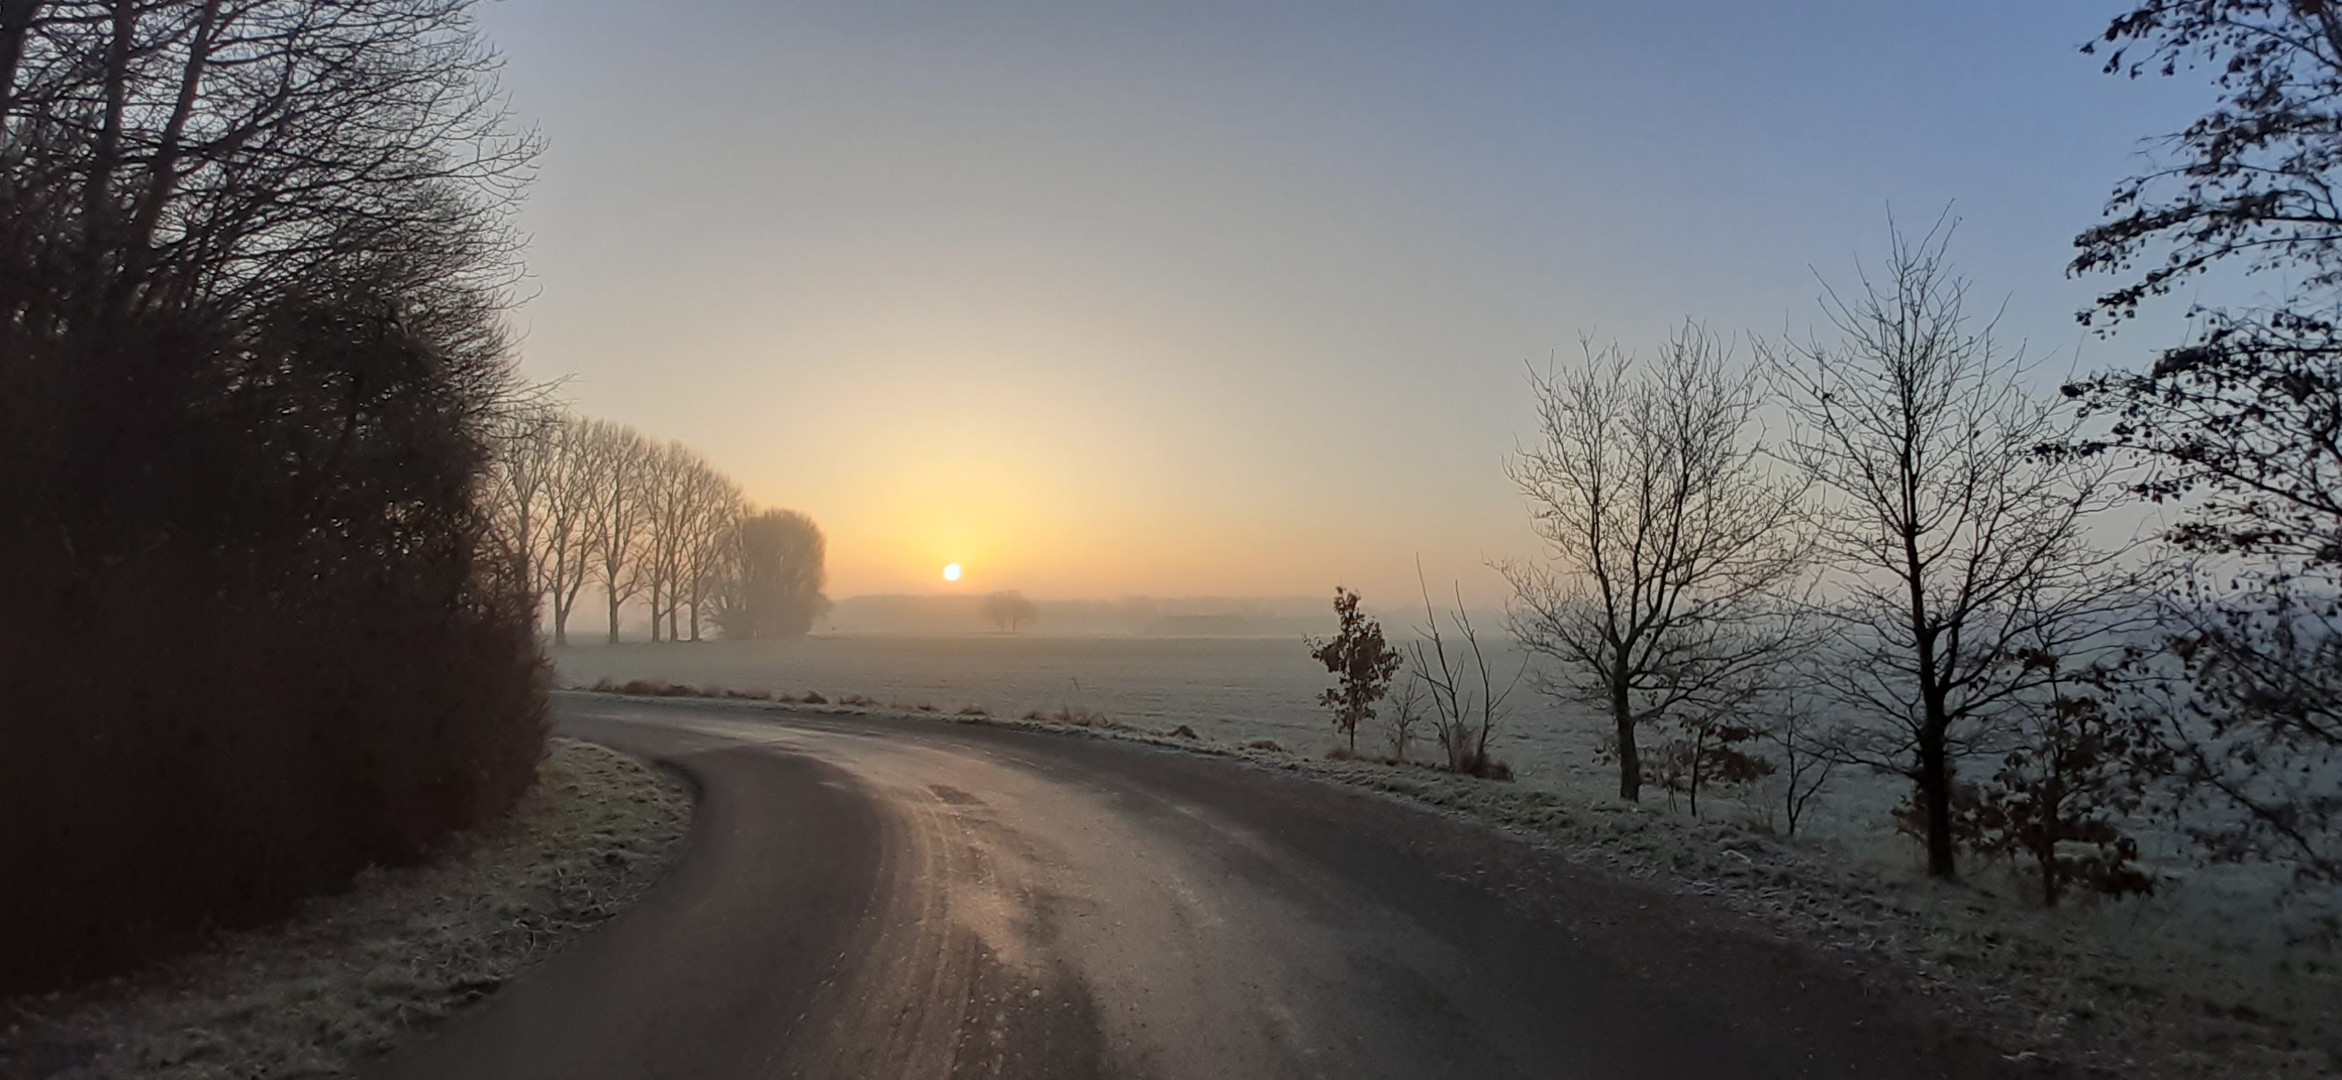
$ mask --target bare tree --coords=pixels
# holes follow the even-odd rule
[[[1491,664],[1460,595],[1460,584],[1453,584],[1456,605],[1447,615],[1447,630],[1442,629],[1441,615],[1432,604],[1418,564],[1419,589],[1424,603],[1425,618],[1408,650],[1414,663],[1409,681],[1419,680],[1431,704],[1430,718],[1448,770],[1474,776],[1509,776],[1509,770],[1490,756],[1490,744],[1501,724],[1509,717],[1508,702],[1526,671],[1526,657],[1509,676],[1499,675],[1499,664]],[[1449,630],[1459,639],[1451,651]]]
[[[1778,753],[1781,809],[1786,835],[1794,836],[1810,804],[1825,790],[1840,761],[1827,729],[1816,723],[1809,705],[1793,696],[1767,721],[1762,732]]]
[[[646,524],[641,562],[649,608],[651,640],[677,639],[689,548],[694,536],[695,494],[700,474],[711,470],[697,453],[681,443],[674,441],[650,450],[642,478]]]
[[[592,496],[585,513],[585,528],[590,540],[591,562],[606,599],[608,644],[619,644],[621,607],[644,589],[648,576],[643,567],[643,551],[651,523],[650,492],[646,482],[656,450],[633,428],[602,420],[588,420],[583,423],[578,450]]]
[[[2018,651],[2049,641],[2069,656],[2109,647],[2124,584],[2086,535],[2086,520],[2110,501],[2103,468],[2036,452],[2071,435],[2073,415],[2027,391],[2022,353],[2004,353],[1966,311],[1967,285],[1945,261],[1949,219],[1915,242],[1896,231],[1886,272],[1850,301],[1828,292],[1823,305],[1842,340],[1784,347],[1775,366],[1801,427],[1785,457],[1831,496],[1820,518],[1823,549],[1842,577],[1843,599],[1829,609],[1837,649],[1810,669],[1820,691],[1855,721],[1841,750],[1846,760],[1909,777],[1932,876],[1956,874],[1953,809],[1956,762],[1968,752],[1996,750],[2009,718],[2044,688],[2048,673],[2016,662]]]
[[[1550,562],[1512,562],[1499,567],[1513,588],[1512,630],[1526,648],[1559,661],[1567,674],[1546,685],[1553,694],[1601,706],[1612,726],[1622,799],[1639,800],[1643,777],[1637,729],[1672,717],[1696,720],[1740,708],[1762,692],[1800,636],[1779,596],[1807,567],[1811,550],[1802,487],[1768,475],[1762,449],[1750,433],[1759,396],[1755,375],[1735,369],[1726,345],[1697,325],[1685,325],[1647,368],[1615,346],[1598,350],[1587,344],[1583,363],[1530,379],[1541,419],[1539,441],[1515,453],[1510,472],[1526,499]]]
[[[736,482],[703,463],[687,480],[689,493],[683,552],[683,600],[689,610],[689,641],[699,641],[731,552],[738,535],[738,527],[746,512],[746,502]]]
[[[1415,730],[1425,718],[1428,699],[1425,680],[1418,672],[1407,672],[1397,683],[1390,697],[1390,708],[1385,718],[1384,728],[1393,761],[1405,763],[1409,749],[1418,737]]]
[[[1036,606],[1019,591],[1007,590],[994,592],[985,597],[980,608],[984,619],[1003,632],[1013,632],[1037,620],[1038,614]]]
[[[564,418],[549,407],[515,408],[492,428],[492,466],[484,479],[483,501],[489,513],[489,541],[499,557],[509,564],[515,581],[526,583],[533,595],[542,596],[550,587],[541,560],[548,543],[545,513],[560,461],[559,430]],[[538,612],[532,607],[532,623]]]
[[[537,532],[542,545],[538,559],[553,618],[553,645],[568,646],[567,626],[581,591],[592,574],[592,511],[599,503],[601,488],[594,472],[595,459],[589,448],[589,426],[576,416],[564,416],[550,432],[552,464],[541,492],[543,507]]]

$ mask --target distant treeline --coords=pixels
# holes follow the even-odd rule
[[[1112,600],[1028,600],[1012,591],[977,595],[863,595],[838,600],[828,622],[833,629],[848,633],[948,634],[1033,628],[1052,635],[1146,635],[1289,638],[1326,629],[1332,624],[1316,598],[1177,597],[1169,598],[1135,596]]]
[[[546,734],[545,673],[530,623],[529,583],[482,552],[492,524],[476,502],[502,427],[519,406],[503,321],[519,271],[508,214],[537,147],[507,124],[463,0],[155,4],[122,0],[30,0],[0,4],[0,458],[0,892],[0,990],[56,983],[117,969],[199,932],[273,916],[302,894],[343,885],[359,867],[415,860],[446,837],[508,808],[533,781]]]
[[[499,433],[496,465],[488,488],[494,550],[550,616],[554,645],[569,645],[569,623],[585,587],[593,584],[602,601],[607,643],[620,643],[621,610],[637,601],[648,610],[650,640],[699,640],[708,626],[733,639],[803,635],[825,611],[825,536],[809,517],[790,510],[752,510],[736,483],[679,441],[662,445],[623,425],[543,410],[514,417]]]

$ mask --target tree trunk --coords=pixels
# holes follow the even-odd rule
[[[1620,770],[1620,797],[1631,802],[1639,802],[1642,777],[1625,672],[1613,671],[1611,683],[1611,703],[1617,738],[1617,751]]]
[[[619,619],[620,615],[620,601],[613,588],[608,599],[608,624],[607,628],[608,644],[615,645],[620,643]]]
[[[1952,825],[1951,771],[1946,743],[1946,725],[1941,717],[1941,706],[1931,701],[1928,708],[1929,716],[1919,738],[1920,787],[1927,821],[1926,843],[1929,876],[1949,881],[1957,876]]]
[[[1689,784],[1689,812],[1695,819],[1699,819],[1698,801],[1703,775],[1704,746],[1707,729],[1703,726],[1695,734],[1694,753]]]

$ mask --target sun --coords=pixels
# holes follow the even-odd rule
[[[959,563],[952,563],[945,566],[942,571],[943,579],[949,582],[958,582],[961,578],[964,571]]]

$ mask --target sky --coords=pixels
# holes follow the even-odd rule
[[[2111,185],[2142,168],[2148,137],[2175,130],[2211,101],[2200,81],[2118,80],[2077,51],[2120,5],[2081,2],[1613,3],[774,3],[757,0],[497,0],[481,11],[514,113],[548,143],[523,213],[531,296],[516,317],[525,374],[562,383],[575,408],[697,447],[762,505],[805,510],[828,531],[832,595],[1019,589],[1036,598],[1323,594],[1339,583],[1396,600],[1415,591],[1415,563],[1484,604],[1502,596],[1490,561],[1534,555],[1538,544],[1503,465],[1533,425],[1525,374],[1593,338],[1647,352],[1687,317],[1725,334],[1802,335],[1820,326],[1819,282],[1845,284],[1886,249],[1889,216],[1922,229],[1947,208],[1960,220],[1951,255],[2050,382],[2070,371],[2132,364],[2181,335],[2188,296],[2172,297],[2109,340],[2089,336],[2072,318],[2109,281],[2066,276],[2073,234],[2098,219]]]

